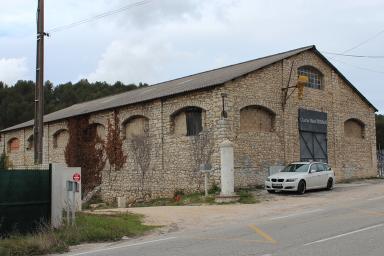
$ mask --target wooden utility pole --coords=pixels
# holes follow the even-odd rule
[[[43,158],[43,127],[44,105],[44,42],[44,36],[47,35],[44,31],[44,0],[38,0],[37,17],[37,44],[36,67],[36,74],[35,97],[35,109],[34,132],[34,158],[35,164],[42,164]]]

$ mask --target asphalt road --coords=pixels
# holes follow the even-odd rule
[[[237,222],[214,228],[206,228],[199,230],[186,230],[121,242],[117,244],[70,253],[66,255],[106,255],[110,256],[117,255],[163,256],[182,255],[224,255],[287,256],[313,255],[318,256],[384,256],[384,251],[384,194],[362,200],[349,200],[345,203],[326,204],[316,209],[316,205],[307,209],[287,213],[279,212],[272,216],[259,219],[239,217]],[[314,196],[332,196],[333,192],[319,191],[312,194]]]

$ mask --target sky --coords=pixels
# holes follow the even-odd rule
[[[384,56],[384,32],[378,35],[384,28],[384,1],[380,0],[235,0],[148,0],[141,5],[133,6],[141,0],[45,0],[45,30],[51,33],[45,44],[45,79],[57,84],[70,81],[75,82],[83,78],[93,81],[135,83],[144,82],[152,84],[207,70],[309,45],[316,45],[317,50],[340,53],[364,41],[372,39],[347,54],[362,55]],[[35,80],[36,16],[37,0],[0,0],[1,5],[0,14],[0,80],[12,86],[18,79]],[[380,113],[384,113],[384,58],[358,58],[330,55],[324,55],[378,108]],[[126,10],[104,18],[55,32],[55,28],[94,16],[107,11],[118,9],[130,5]]]

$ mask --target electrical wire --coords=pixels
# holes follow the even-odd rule
[[[320,51],[325,54],[341,56],[348,57],[366,58],[368,58],[379,59],[384,58],[384,56],[368,55],[359,55],[347,54],[331,52],[325,51]]]
[[[342,52],[342,54],[344,54],[353,50],[361,46],[378,37],[379,36],[384,33],[384,30],[381,31],[369,38],[365,40],[350,48]]]
[[[48,33],[54,33],[62,31],[67,30],[80,25],[98,20],[116,14],[120,13],[139,6],[145,5],[153,1],[151,0],[143,0],[145,1],[141,1],[130,4],[116,9],[101,13],[91,17],[81,20],[65,25],[60,26],[47,30]]]
[[[363,67],[357,65],[351,64],[347,62],[343,61],[333,58],[328,58],[338,62],[352,67],[363,70],[376,73],[384,74],[384,71],[375,70]]]

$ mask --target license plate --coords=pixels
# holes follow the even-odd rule
[[[272,187],[275,188],[281,188],[284,186],[281,184],[272,184]]]

